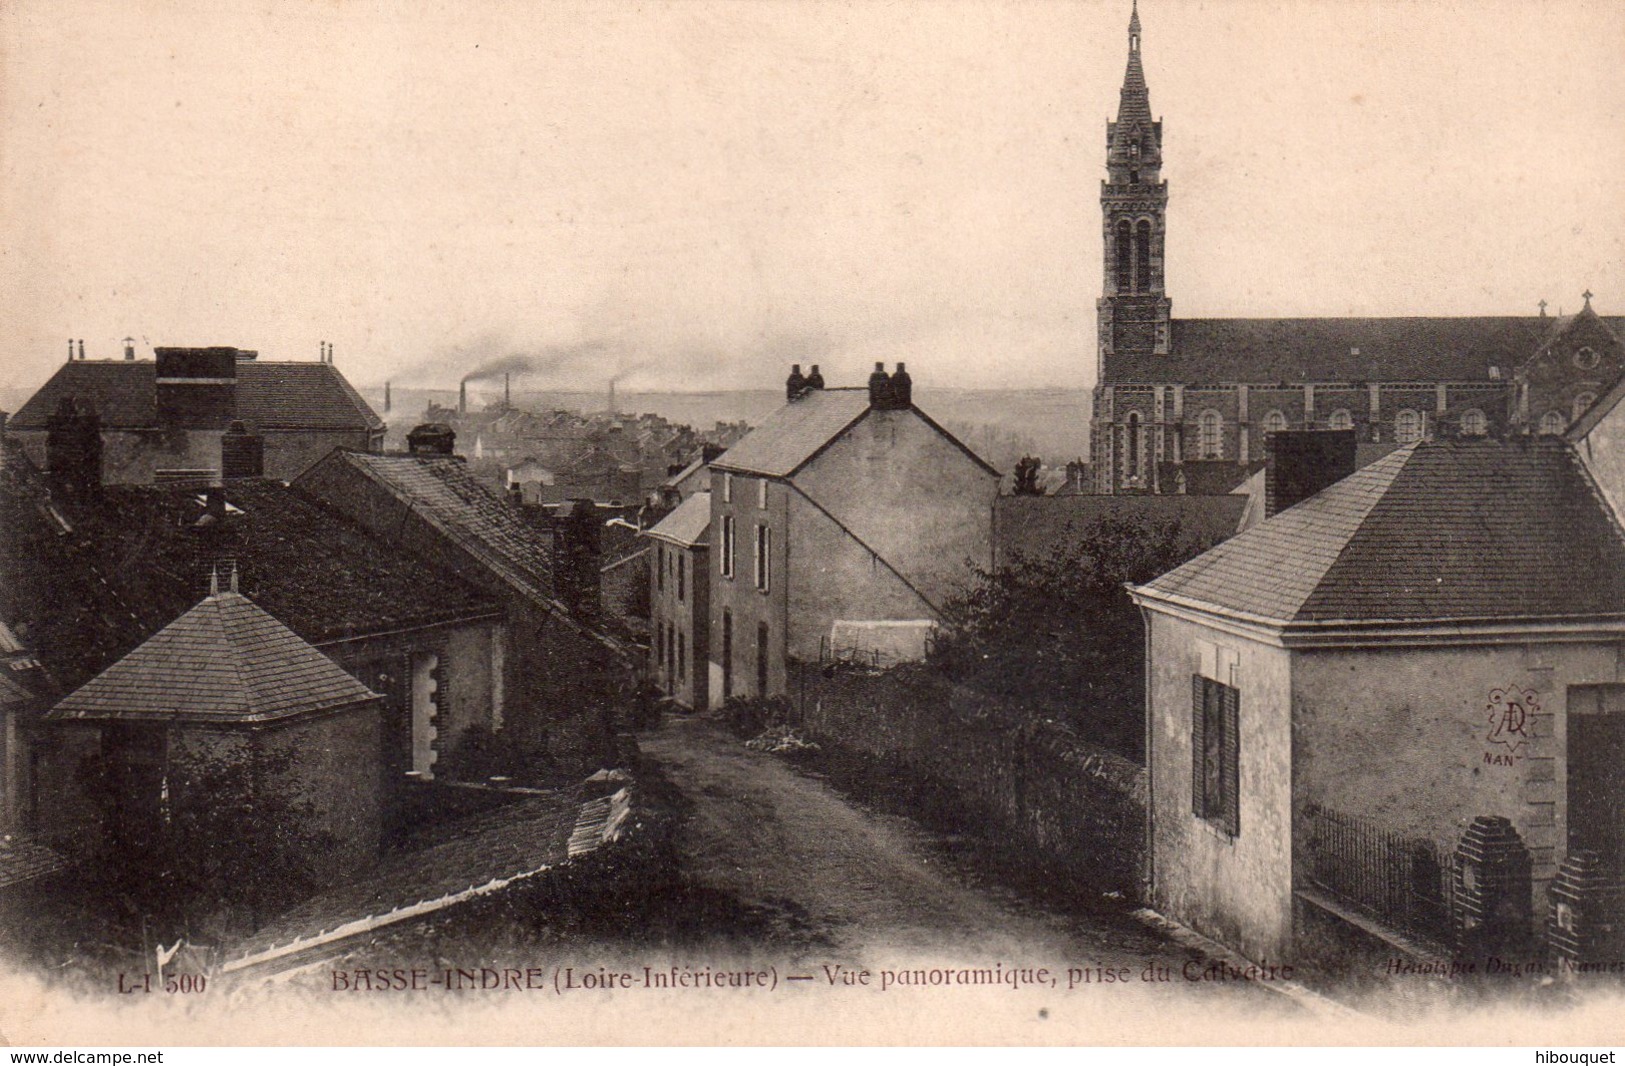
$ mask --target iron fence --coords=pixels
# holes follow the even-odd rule
[[[1434,942],[1449,942],[1451,935],[1452,856],[1432,840],[1408,836],[1384,827],[1367,817],[1312,806],[1307,809],[1307,875],[1316,887],[1389,927],[1410,936]]]

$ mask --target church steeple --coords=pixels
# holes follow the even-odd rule
[[[1165,354],[1169,351],[1171,305],[1165,294],[1163,273],[1167,188],[1160,176],[1162,123],[1153,118],[1141,54],[1141,29],[1136,0],[1129,20],[1127,66],[1121,90],[1117,120],[1107,122],[1107,176],[1101,192],[1104,227],[1104,290],[1100,305],[1100,358],[1118,354]]]

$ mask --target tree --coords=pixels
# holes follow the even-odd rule
[[[91,757],[80,769],[89,796],[101,810],[108,833],[90,863],[91,878],[120,898],[163,936],[196,936],[222,923],[254,926],[321,887],[320,861],[338,839],[320,826],[319,812],[311,801],[291,787],[297,760],[293,750],[267,750],[253,737],[239,742],[172,761],[160,779],[142,782],[158,786],[156,795],[132,793],[130,775],[116,751]]]
[[[1193,536],[1176,520],[1151,526],[1106,515],[1080,528],[1069,527],[1060,550],[1044,558],[1020,554],[993,570],[977,569],[970,590],[945,605],[945,627],[933,644],[930,663],[954,680],[1034,712],[1063,719],[1094,741],[1135,759],[1143,756],[1144,627],[1124,585],[1143,583],[1183,563],[1218,541]]]

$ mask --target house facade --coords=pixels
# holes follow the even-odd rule
[[[710,563],[711,500],[708,492],[698,492],[684,500],[675,510],[643,535],[650,541],[651,669],[656,685],[680,705],[694,710],[709,707]]]
[[[69,360],[7,421],[6,434],[18,441],[36,466],[46,471],[74,458],[72,417],[94,419],[101,479],[105,484],[144,484],[162,480],[207,480],[231,475],[222,469],[222,441],[234,421],[257,440],[264,474],[282,480],[290,479],[337,446],[372,452],[383,448],[385,424],[331,362],[261,362],[256,352],[228,347],[190,348],[158,347],[153,360],[137,360],[128,348],[125,360]]]
[[[1098,302],[1097,373],[1092,405],[1090,455],[1097,493],[1227,492],[1259,463],[1266,434],[1283,430],[1354,429],[1363,443],[1392,446],[1437,437],[1561,434],[1625,373],[1624,319],[1597,317],[1588,292],[1578,314],[1549,316],[1542,300],[1537,314],[1473,317],[1175,319],[1166,282],[1169,184],[1162,176],[1162,120],[1153,117],[1141,50],[1141,25],[1136,9],[1129,23],[1127,66],[1116,120],[1106,123],[1106,176],[1101,185],[1104,288]]]
[[[1613,754],[1625,737],[1625,544],[1618,525],[1581,453],[1558,437],[1418,442],[1408,445],[1133,592],[1148,621],[1149,876],[1154,907],[1257,960],[1294,961],[1351,929],[1399,953],[1527,949],[1560,914],[1556,902],[1579,861],[1618,870],[1625,859],[1625,779]],[[1501,865],[1486,870],[1488,837]]]
[[[365,771],[380,759],[380,697],[238,592],[214,588],[201,602],[54,706],[47,717],[57,727],[58,741],[49,770],[54,821],[46,835],[68,847],[94,850],[107,845],[138,856],[171,830],[169,813],[176,803],[231,803],[235,796],[191,792],[205,783],[229,781],[274,793],[300,821],[287,829],[329,842],[310,858],[320,876],[334,878],[375,862],[382,837],[385,794],[377,775]],[[104,772],[86,775],[92,765]]]
[[[775,696],[787,692],[790,661],[813,662],[832,656],[837,623],[906,623],[924,629],[939,621],[943,603],[967,584],[972,566],[990,564],[992,509],[1000,478],[997,472],[912,404],[912,380],[901,363],[891,376],[878,363],[867,388],[823,388],[793,371],[787,386],[787,404],[711,464],[711,612],[709,694],[714,706],[732,696]]]

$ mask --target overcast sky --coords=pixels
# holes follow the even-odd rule
[[[257,347],[265,358],[313,359],[326,338],[352,381],[450,384],[484,358],[532,353],[552,366],[543,385],[596,387],[619,371],[627,388],[776,387],[791,361],[823,363],[832,384],[858,381],[872,359],[906,359],[921,386],[1092,383],[1104,136],[1125,67],[1127,0],[1051,2],[446,3],[10,0],[0,8],[0,309],[0,386],[35,386],[63,359],[67,337],[83,337],[92,358],[118,355],[119,340]],[[1533,314],[1540,298],[1573,311],[1588,286],[1600,311],[1625,314],[1625,5],[1613,1],[1144,0],[1144,58],[1171,188],[1168,285],[1176,316]]]

